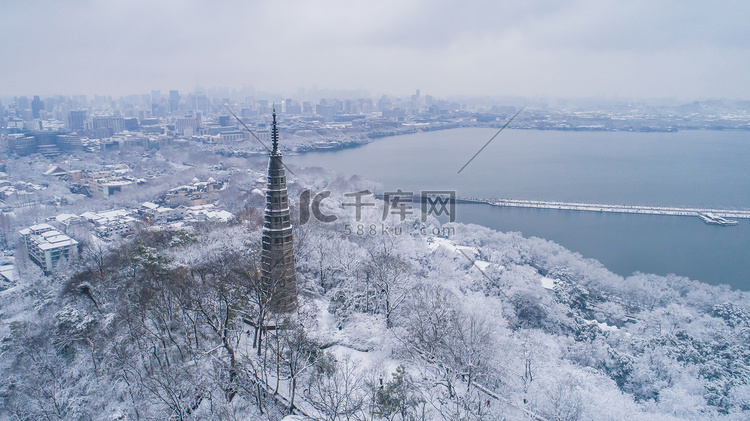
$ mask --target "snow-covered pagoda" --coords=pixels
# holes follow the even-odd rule
[[[270,295],[271,300],[270,305],[273,310],[279,312],[291,312],[297,309],[297,292],[295,270],[295,260],[293,244],[293,237],[285,172],[285,168],[282,162],[282,155],[278,147],[279,136],[276,119],[275,108],[273,112],[272,135],[273,144],[269,161],[262,245],[261,280]]]

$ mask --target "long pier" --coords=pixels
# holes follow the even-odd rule
[[[725,218],[737,218],[750,219],[750,210],[711,209],[650,206],[601,204],[578,203],[509,199],[489,199],[461,198],[456,201],[467,203],[480,203],[489,204],[494,206],[527,208],[548,209],[580,211],[659,215],[684,216],[692,216],[699,217],[707,214],[718,217]]]

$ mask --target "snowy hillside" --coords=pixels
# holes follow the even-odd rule
[[[177,232],[143,230],[105,250],[88,248],[63,276],[44,277],[33,264],[19,265],[19,285],[0,294],[3,383],[0,387],[1,419],[278,419],[286,417],[293,403],[297,418],[364,420],[507,419],[585,420],[746,419],[750,413],[750,299],[747,294],[678,277],[637,274],[624,278],[553,243],[476,226],[394,218],[357,221],[331,197],[325,210],[340,217],[333,223],[310,222],[294,230],[300,309],[295,316],[270,313],[267,294],[258,287],[259,229],[257,213],[230,224],[209,224]],[[357,235],[356,224],[377,224],[378,230]],[[422,235],[436,226],[450,229],[447,236]]]

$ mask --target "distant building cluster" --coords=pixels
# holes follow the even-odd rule
[[[115,194],[122,192],[134,190],[138,185],[143,184],[146,180],[136,178],[128,175],[131,171],[127,164],[119,164],[115,165],[108,165],[96,171],[67,170],[55,165],[51,166],[44,174],[48,176],[53,176],[66,178],[71,184],[71,190],[77,193],[82,193],[92,197],[106,198]]]
[[[235,219],[234,215],[212,203],[207,203],[210,193],[220,191],[224,184],[211,178],[206,181],[193,180],[191,184],[177,187],[169,190],[159,204],[152,202],[144,202],[138,208],[128,209],[116,209],[96,212],[90,211],[79,214],[62,213],[48,219],[45,223],[34,225],[19,232],[31,260],[43,269],[46,274],[53,273],[58,262],[63,257],[71,258],[77,252],[78,241],[68,236],[74,233],[89,232],[101,241],[105,241],[129,235],[139,226],[149,229],[178,229],[189,228],[192,224],[209,222],[226,223]],[[107,177],[117,174],[127,173],[127,166],[114,166],[109,169]],[[66,176],[68,172],[51,169],[50,174],[60,172]]]
[[[58,96],[41,99],[38,95],[31,100],[24,96],[14,98],[13,103],[4,108],[0,103],[1,148],[22,156],[37,153],[50,157],[76,151],[96,152],[137,147],[149,150],[171,145],[176,140],[190,140],[208,144],[229,144],[250,140],[254,137],[242,126],[248,125],[263,142],[270,139],[269,127],[273,107],[284,119],[284,130],[297,136],[314,136],[329,129],[358,131],[397,128],[403,125],[424,124],[467,109],[466,104],[434,99],[429,95],[422,96],[419,91],[409,97],[384,97],[375,100],[362,92],[356,92],[359,98],[326,97],[325,92],[306,94],[302,91],[300,98],[255,99],[254,95],[246,95],[241,102],[227,92],[208,94],[202,90],[186,94],[172,89],[167,96],[158,91],[152,91],[150,95],[134,96],[116,101],[109,97],[96,96],[91,100],[85,96]],[[242,125],[236,120],[235,116],[244,120]]]
[[[45,189],[44,186],[20,180],[13,182],[10,181],[8,174],[4,172],[0,172],[0,208],[4,208],[11,205],[15,208],[22,208],[35,205],[37,201],[35,192]]]
[[[144,202],[139,211],[147,221],[157,224],[165,224],[177,222],[184,223],[207,222],[205,221],[218,222],[227,222],[234,218],[234,215],[230,212],[216,208],[215,204],[205,204],[190,206],[179,206],[173,207],[157,205],[151,202]],[[182,225],[176,225],[177,228]]]
[[[253,139],[245,126],[251,129],[261,141],[268,141],[271,113],[274,106],[283,124],[282,133],[298,136],[314,136],[331,130],[343,134],[356,132],[375,137],[410,131],[467,126],[499,126],[517,110],[515,105],[509,105],[487,98],[462,98],[459,102],[421,94],[419,88],[411,95],[373,97],[365,91],[299,91],[295,98],[275,96],[271,99],[256,99],[257,92],[250,90],[198,89],[190,93],[171,90],[166,95],[157,89],[146,95],[134,95],[117,99],[97,95],[90,99],[84,95],[41,97],[16,96],[10,104],[0,104],[0,149],[23,156],[38,153],[51,157],[77,151],[99,152],[131,148],[156,149],[189,141],[207,144],[232,144]],[[583,101],[574,105],[573,101],[557,100],[552,105],[543,100],[532,101],[516,99],[528,106],[512,125],[518,128],[562,130],[672,131],[682,129],[750,129],[750,110],[747,101],[724,102],[715,100],[669,105],[651,105],[635,102],[598,105]]]
[[[206,182],[202,182],[194,178],[192,184],[177,187],[169,190],[166,195],[165,202],[175,204],[185,204],[192,206],[202,205],[206,203],[206,197],[211,193],[216,192],[222,189],[225,183],[217,182],[214,178],[209,178]]]
[[[80,215],[81,219],[90,223],[93,227],[93,232],[98,236],[102,238],[110,237],[115,235],[122,236],[129,234],[135,225],[139,220],[133,212],[123,209],[107,211],[93,213],[95,212],[86,212]]]

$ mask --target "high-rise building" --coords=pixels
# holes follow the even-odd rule
[[[139,124],[138,119],[134,117],[130,118],[125,118],[124,121],[124,129],[130,131],[138,131],[140,127]]]
[[[32,101],[31,104],[32,114],[34,119],[39,119],[40,117],[40,113],[44,108],[44,103],[40,98],[39,96],[34,96]]]
[[[335,110],[334,105],[328,105],[325,100],[321,100],[321,103],[316,105],[316,114],[322,117],[325,121],[329,121],[333,119],[335,115]]]
[[[26,96],[22,96],[20,97],[16,97],[14,98],[15,106],[17,110],[25,110],[30,108],[30,102]]]
[[[197,131],[199,127],[199,123],[196,118],[188,116],[179,118],[175,121],[175,129],[180,135],[189,136],[193,136]]]
[[[177,90],[170,90],[169,99],[169,112],[172,113],[178,112],[180,109],[180,96]]]
[[[383,111],[385,111],[393,109],[393,105],[391,100],[385,95],[384,94],[378,102],[378,110],[382,112]]]
[[[68,119],[69,127],[71,131],[80,131],[84,129],[84,125],[86,120],[86,110],[75,110],[69,112]]]
[[[268,104],[268,100],[259,100],[258,103],[258,111],[259,115],[269,114],[271,112],[271,108]]]
[[[151,115],[155,117],[165,117],[166,115],[166,106],[164,101],[162,101],[158,103],[152,103],[151,106]]]
[[[76,135],[67,135],[61,134],[57,136],[57,145],[60,150],[65,151],[82,150],[82,142],[80,137]]]
[[[92,128],[95,130],[103,129],[107,129],[109,132],[108,136],[124,131],[124,118],[120,117],[104,116],[96,116],[92,118]]]
[[[208,99],[205,93],[198,92],[190,96],[192,106],[191,110],[195,111],[199,111],[204,114],[208,113]]]
[[[274,108],[272,128],[271,132],[273,145],[269,160],[266,199],[266,203],[262,241],[261,282],[271,299],[270,306],[276,312],[293,312],[297,306],[297,294],[293,237],[285,172],[285,168],[282,161],[282,155],[278,147],[278,140],[279,136],[276,120],[276,113]]]

